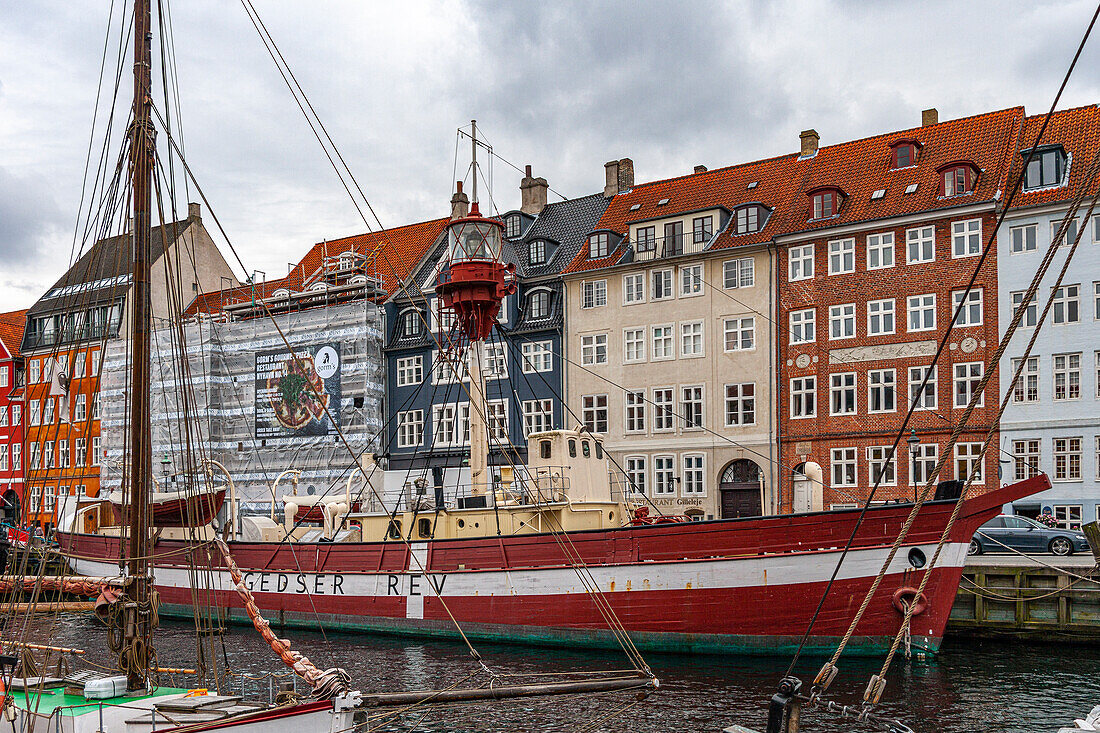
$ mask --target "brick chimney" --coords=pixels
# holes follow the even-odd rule
[[[451,200],[451,220],[462,218],[467,216],[469,212],[469,198],[463,191],[463,185],[462,181],[456,181],[456,191]]]
[[[815,155],[818,150],[819,135],[813,128],[800,132],[801,150],[801,157],[809,157]]]
[[[548,182],[543,178],[533,178],[531,165],[525,165],[525,175],[520,184],[521,196],[521,209],[523,213],[537,216],[547,205]]]
[[[619,192],[624,192],[634,188],[634,170],[633,161],[629,158],[623,158],[618,163],[618,188]]]
[[[703,173],[708,171],[708,168],[704,165],[695,165],[694,168],[694,173],[697,174]]]
[[[606,199],[612,197],[617,193],[626,192],[634,187],[634,172],[633,161],[629,158],[624,158],[617,161],[610,161],[605,164],[605,182],[604,195]]]
[[[201,207],[199,203],[193,202],[188,202],[188,218],[201,222]]]
[[[938,110],[935,108],[930,108],[922,111],[922,126],[936,125],[939,121],[938,116]]]

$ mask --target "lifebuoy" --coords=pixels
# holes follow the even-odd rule
[[[909,586],[904,586],[899,588],[893,593],[892,600],[892,604],[897,611],[904,615],[906,611],[906,606],[912,606],[912,616],[916,616],[921,614],[927,609],[928,603],[927,599],[922,592],[918,597],[916,588]]]

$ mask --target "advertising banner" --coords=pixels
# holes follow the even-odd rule
[[[335,435],[340,419],[341,377],[341,361],[340,342],[298,346],[294,355],[287,349],[259,352],[255,356],[255,438],[261,439]]]

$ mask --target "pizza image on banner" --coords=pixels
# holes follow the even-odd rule
[[[309,436],[323,436],[334,434],[340,423],[341,371],[340,345],[336,343],[299,346],[294,352],[285,349],[257,353],[255,359],[255,434],[257,438],[271,438]]]

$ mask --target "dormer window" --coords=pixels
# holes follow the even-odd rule
[[[529,296],[528,299],[527,317],[530,319],[540,319],[548,317],[550,313],[551,295],[550,291],[543,289],[532,292]]]
[[[401,335],[405,337],[415,336],[420,334],[422,326],[422,318],[420,312],[415,309],[409,309],[404,312],[401,317]]]
[[[273,300],[280,300],[289,298],[290,291],[286,289],[277,289],[272,295]]]
[[[316,282],[309,287],[308,290],[314,292],[320,292],[325,291],[329,288],[325,282]]]
[[[762,206],[755,204],[750,204],[737,209],[735,213],[735,234],[740,235],[758,232],[762,229],[765,223],[769,212]]]
[[[514,238],[520,236],[522,229],[522,220],[520,214],[512,214],[505,218],[506,232],[506,238]]]
[[[977,177],[977,170],[972,164],[961,162],[959,163],[952,163],[940,169],[941,179],[941,196],[948,197],[972,193]]]
[[[891,168],[895,169],[904,168],[916,165],[917,161],[920,144],[914,140],[898,140],[891,144]]]
[[[605,232],[592,234],[589,238],[589,256],[593,259],[607,257],[610,253],[609,247],[610,241],[609,233]]]
[[[339,257],[339,262],[338,266],[341,271],[346,271],[352,269],[355,263],[355,256],[353,252],[344,252]]]
[[[531,265],[535,265],[544,264],[547,259],[547,244],[545,240],[537,239],[531,241],[529,244],[528,258]]]
[[[1044,149],[1037,149],[1032,155],[1024,174],[1023,188],[1027,190],[1062,184],[1066,168],[1066,155],[1061,145]],[[1024,157],[1028,154],[1025,150]]]
[[[839,189],[833,188],[826,188],[809,192],[812,199],[812,219],[822,219],[831,217],[837,215],[842,204],[842,193]]]

